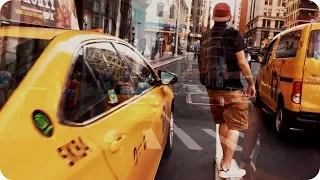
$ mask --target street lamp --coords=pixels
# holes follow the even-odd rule
[[[179,23],[179,18],[180,6],[181,0],[177,0],[178,2],[177,14],[176,19],[177,17],[176,22],[176,29],[175,44],[175,52],[174,57],[178,57],[178,35],[179,27],[178,29]]]

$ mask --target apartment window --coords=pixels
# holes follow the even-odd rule
[[[267,20],[267,27],[270,28],[271,21],[269,20]]]
[[[275,22],[275,28],[279,28],[279,21],[277,19]]]
[[[286,7],[286,3],[285,0],[282,1],[282,6],[285,7]]]
[[[269,5],[272,6],[272,1],[274,0],[269,0]]]
[[[265,5],[268,5],[268,0],[265,0]]]
[[[284,26],[284,21],[280,21],[280,28],[283,28]]]
[[[170,7],[170,18],[173,19],[175,18],[175,7],[176,6],[172,5]]]
[[[267,20],[263,19],[263,27],[266,27],[266,21]]]
[[[264,16],[267,16],[267,8],[265,8],[264,11]]]
[[[92,20],[92,28],[95,29],[99,27],[99,18],[97,17],[93,17]]]
[[[278,2],[277,6],[281,6],[281,0],[278,0]]]
[[[159,17],[163,17],[164,5],[164,3],[158,3],[157,6],[157,16]]]
[[[93,3],[93,11],[95,12],[99,12],[100,10],[100,1],[99,0],[95,0]]]
[[[268,9],[268,16],[271,16],[272,14],[272,9]]]
[[[281,16],[280,15],[280,11],[281,10],[277,9],[276,14],[277,17]]]

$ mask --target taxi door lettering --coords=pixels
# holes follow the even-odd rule
[[[142,152],[142,150],[146,150],[147,146],[146,148],[147,143],[147,139],[145,135],[143,137],[143,141],[137,146],[139,147],[135,147],[134,150],[133,154],[134,156],[134,164],[138,165],[136,164],[138,164],[138,160]]]
[[[73,140],[59,148],[58,147],[58,152],[60,156],[64,159],[68,159],[70,161],[68,165],[72,166],[82,159],[87,156],[87,153],[90,148],[84,144],[80,137],[76,140]]]

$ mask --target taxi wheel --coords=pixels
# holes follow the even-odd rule
[[[167,140],[163,154],[163,158],[169,158],[171,155],[173,147],[174,131],[173,118],[174,116],[173,111],[171,111],[170,118],[169,130],[168,131]]]
[[[263,102],[261,101],[258,89],[258,84],[257,83],[259,82],[256,82],[255,85],[256,92],[256,96],[254,105],[257,107],[262,107],[263,106]]]
[[[290,127],[288,124],[288,121],[287,114],[286,110],[285,110],[282,102],[280,102],[276,115],[275,125],[276,127],[277,135],[281,138],[285,138],[288,133],[289,133]]]

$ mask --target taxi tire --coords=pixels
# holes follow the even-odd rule
[[[285,139],[288,135],[290,131],[290,127],[288,121],[288,113],[284,107],[282,100],[281,102],[280,100],[279,105],[276,114],[275,123],[275,127],[277,135],[280,139]]]
[[[168,129],[167,139],[163,154],[163,158],[169,158],[171,156],[173,147],[174,134],[173,131],[173,119],[174,115],[173,111],[171,111],[170,118],[169,131]]]
[[[256,94],[255,103],[254,102],[255,107],[263,107],[263,102],[261,101],[258,89],[258,82],[255,83]]]

